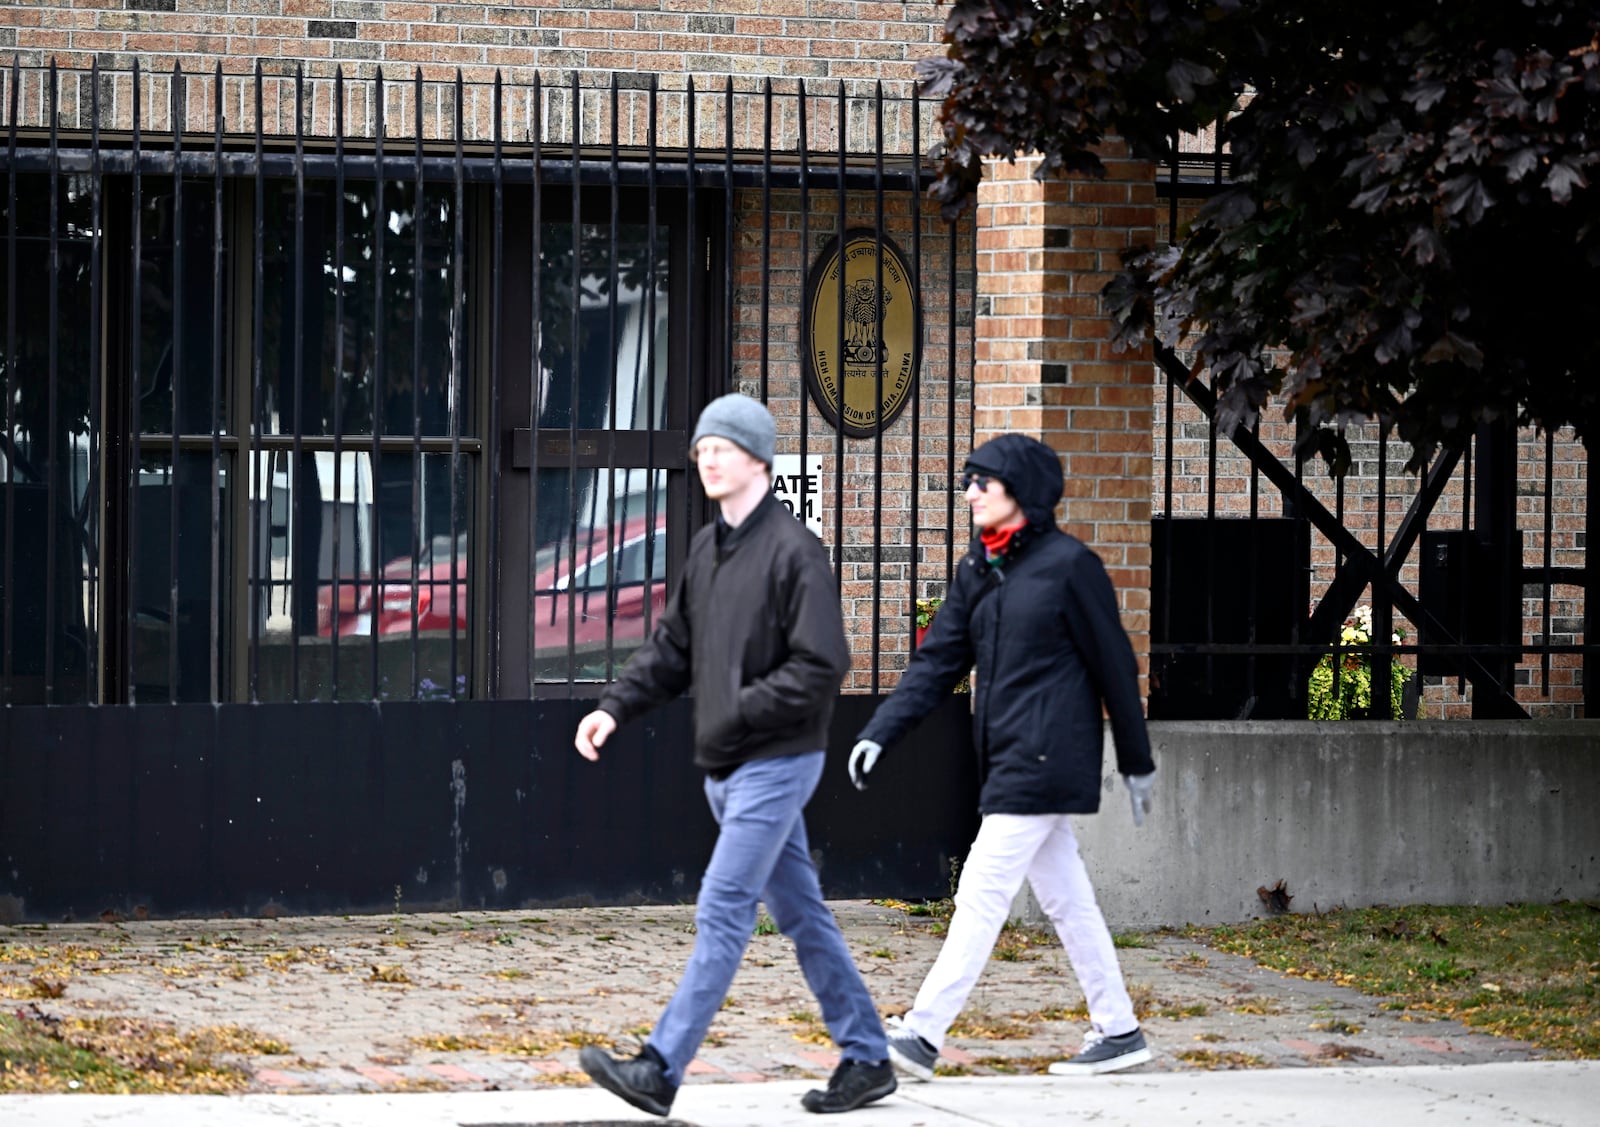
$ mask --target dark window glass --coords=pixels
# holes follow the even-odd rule
[[[207,701],[213,699],[211,681],[213,565],[212,542],[212,461],[209,453],[180,452],[175,474],[169,453],[147,447],[139,473],[136,506],[137,531],[134,540],[133,666],[131,680],[137,701]],[[234,500],[231,461],[226,461],[217,469],[219,529],[216,566],[220,573],[217,613],[218,694],[226,700],[229,669],[227,639],[232,637],[232,611],[226,595],[232,576],[230,503]]]
[[[89,628],[93,621],[98,548],[97,493],[90,428],[93,381],[90,360],[92,211],[86,178],[62,175],[55,186],[58,269],[50,265],[50,179],[45,175],[18,174],[15,197],[0,191],[0,379],[5,387],[3,428],[0,432],[0,651],[8,650],[0,653],[0,676],[13,703],[44,703],[47,680],[58,704],[89,700]],[[55,322],[51,324],[51,293],[56,301]],[[56,377],[51,381],[51,345]]]
[[[415,413],[423,437],[450,436],[452,402],[459,408],[459,434],[473,433],[466,332],[456,323],[454,268],[455,203],[453,186],[424,186],[420,210],[414,183],[385,183],[381,217],[374,183],[347,184],[342,200],[335,198],[333,182],[316,181],[306,184],[300,256],[296,257],[295,184],[275,181],[266,188],[262,360],[266,434],[290,434],[306,435],[332,435],[337,406],[340,430],[347,435],[372,434],[375,407],[381,434],[399,436],[413,435]],[[297,286],[303,347],[298,384],[294,369]],[[336,257],[336,209],[343,208],[343,261]],[[378,262],[379,226],[382,230],[382,270]],[[376,305],[380,278],[382,285],[382,309]],[[459,350],[458,368],[452,363],[452,348]]]
[[[228,262],[225,250],[220,262],[215,255],[216,215],[213,181],[183,180],[181,204],[171,177],[143,177],[140,186],[140,210],[139,426],[143,435],[172,433],[174,392],[179,397],[178,428],[181,433],[210,435],[215,424],[228,433],[230,393],[226,353],[214,348],[213,324],[219,324],[221,341],[226,341],[232,313],[227,300]],[[224,299],[214,308],[213,296],[219,294]]]

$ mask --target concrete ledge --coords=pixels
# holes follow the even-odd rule
[[[1286,722],[1151,722],[1150,730],[1159,772],[1154,811],[1143,827],[1136,830],[1107,737],[1105,792],[1100,815],[1074,820],[1103,912],[1114,929],[1237,922],[1268,914],[1256,890],[1284,879],[1295,911],[1403,903],[1463,904],[1600,898],[1600,721],[1408,722]],[[1039,923],[1043,918],[1026,887],[1013,914]]]

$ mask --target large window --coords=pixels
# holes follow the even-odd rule
[[[686,527],[684,433],[692,408],[686,373],[696,364],[682,322],[694,299],[680,203],[630,198],[621,220],[607,219],[606,190],[585,195],[578,223],[569,196],[550,191],[541,216],[511,190],[497,242],[486,190],[447,183],[314,179],[47,174],[25,170],[0,200],[0,371],[6,398],[0,445],[0,660],[12,702],[430,699],[472,696],[495,680],[581,682],[611,678],[659,616]]]

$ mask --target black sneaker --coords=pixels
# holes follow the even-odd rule
[[[1049,1074],[1059,1076],[1090,1075],[1117,1071],[1148,1062],[1153,1058],[1140,1029],[1113,1037],[1106,1037],[1096,1032],[1090,1032],[1085,1038],[1082,1050],[1070,1059],[1053,1063],[1048,1068]]]
[[[895,1091],[898,1085],[892,1067],[887,1060],[874,1063],[845,1059],[840,1064],[831,1077],[826,1091],[813,1089],[804,1095],[801,1102],[806,1110],[815,1113],[840,1113],[854,1110],[887,1096]]]
[[[890,1062],[896,1071],[918,1081],[930,1081],[933,1077],[939,1051],[921,1036],[901,1025],[897,1028],[891,1027],[887,1039]]]
[[[579,1058],[580,1065],[596,1084],[618,1096],[637,1108],[658,1116],[668,1115],[677,1090],[666,1078],[665,1065],[656,1051],[647,1045],[632,1059],[616,1059],[599,1047],[590,1045],[582,1048]]]

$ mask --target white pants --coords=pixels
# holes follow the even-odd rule
[[[989,957],[1025,876],[1029,881],[1041,906],[1053,923],[1084,993],[1093,1029],[1109,1037],[1131,1032],[1138,1026],[1122,977],[1113,941],[1099,909],[1067,815],[990,815],[985,816],[961,872],[947,937],[903,1024],[937,1048],[963,1007]]]

